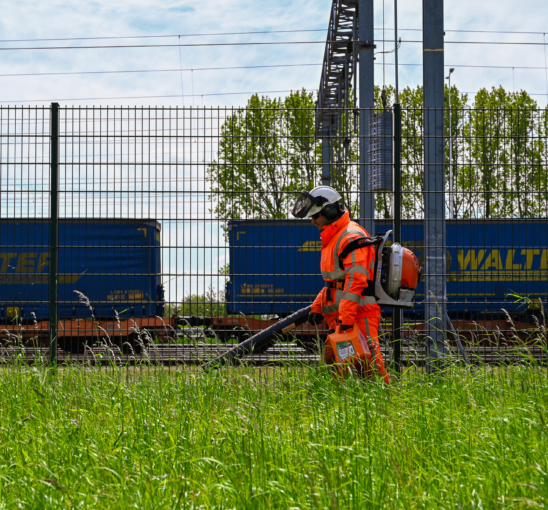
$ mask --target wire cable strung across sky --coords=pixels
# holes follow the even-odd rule
[[[172,72],[207,71],[222,70],[254,69],[269,68],[300,67],[317,66],[321,66],[323,63],[300,63],[298,64],[286,64],[264,65],[242,66],[220,67],[198,68],[151,69],[147,70],[123,70],[101,71],[84,71],[62,72],[26,73],[16,73],[0,74],[0,77],[6,77],[42,76],[61,75],[78,75],[101,74],[114,74]],[[544,70],[545,66],[509,66],[487,65],[448,64],[447,64],[444,67],[475,68],[517,69]],[[422,63],[399,63],[400,66],[422,66]],[[386,63],[385,66],[393,66],[395,63]],[[384,65],[379,62],[374,64],[378,66]]]
[[[1,100],[0,104],[5,103],[49,102],[70,101],[114,100],[137,99],[182,98],[181,94],[173,94],[171,95],[158,95],[136,96],[95,97],[81,98],[65,98],[43,99],[15,100]],[[195,94],[186,94],[182,97],[206,97],[215,96],[238,95],[271,94],[294,92],[302,89],[302,87],[287,90],[235,92]],[[547,93],[526,93],[531,96],[547,96]],[[464,91],[459,91],[460,94],[475,94],[478,92]],[[318,90],[317,88],[304,88],[309,92],[314,92]],[[196,106],[196,110],[203,108],[203,106]],[[208,106],[207,108],[217,108]]]
[[[194,43],[182,44],[132,45],[114,45],[92,46],[61,46],[39,47],[26,47],[0,48],[0,51],[39,50],[59,50],[92,49],[120,49],[143,48],[189,47],[249,46],[286,45],[326,44],[342,44],[344,41],[281,41],[259,42],[242,42],[220,43]],[[546,42],[522,42],[500,41],[444,41],[445,44],[488,45],[515,45],[538,46],[546,46]],[[402,43],[424,43],[420,40],[402,40]],[[374,42],[381,43],[383,40],[375,38]],[[355,41],[359,43],[363,41]]]
[[[116,36],[79,37],[61,38],[14,39],[0,40],[0,43],[16,42],[62,41],[81,40],[97,40],[120,39],[168,38],[175,37],[223,36],[228,35],[241,35],[264,34],[287,33],[320,32],[326,32],[327,28],[320,28],[316,29],[283,30],[265,31],[228,32],[218,33],[179,34],[157,35]],[[545,32],[523,31],[508,31],[486,30],[449,30],[445,32],[462,33],[486,33],[509,34],[520,34],[543,35]],[[398,28],[399,31],[422,31],[422,29],[406,29]],[[376,27],[375,30],[382,30],[382,27]],[[384,28],[390,32],[393,28]]]
[[[0,40],[0,43],[55,41],[111,40],[128,39],[177,38],[178,44],[147,44],[71,46],[56,46],[4,48],[0,47],[0,51],[33,50],[88,49],[162,48],[171,47],[178,48],[180,65],[182,61],[180,52],[182,47],[237,46],[321,44],[340,44],[342,41],[293,41],[184,43],[180,43],[181,37],[202,37],[240,35],[326,32],[325,28],[293,30],[273,30],[170,35],[148,35],[58,38]],[[301,67],[321,66],[321,63],[301,63],[297,64],[285,64],[191,68],[164,69],[54,72],[32,73],[10,73],[0,74],[0,77],[10,77],[109,74],[161,73],[172,72],[181,72],[181,94],[171,95],[121,96],[110,97],[53,99],[15,100],[0,101],[0,103],[16,103],[64,101],[119,100],[125,99],[170,98],[175,97],[186,98],[232,95],[283,93],[291,92],[287,90],[256,92],[237,92],[194,94],[184,94],[182,72],[257,69]],[[542,46],[546,54],[546,42],[482,41],[445,41],[445,44],[494,45],[515,45]],[[446,64],[446,67],[498,69],[513,69],[546,70],[546,66],[529,66]],[[535,35],[543,35],[543,32],[482,30],[449,30],[445,32],[458,33],[528,34]],[[399,66],[422,66],[422,63],[400,63]],[[386,42],[393,43],[393,40],[383,38],[374,40],[378,43]],[[399,40],[403,43],[422,43],[421,40]],[[422,32],[422,29],[399,29],[405,31]],[[393,66],[394,64],[376,62],[375,66],[384,65]],[[547,76],[547,94],[530,94],[533,95],[548,95],[548,74]],[[394,29],[384,28],[389,31]],[[307,89],[313,91],[318,89]]]
[[[326,44],[326,41],[273,41],[269,42],[242,42],[220,43],[208,43],[176,44],[160,44],[124,45],[114,45],[92,46],[61,46],[27,47],[0,48],[0,51],[35,50],[46,50],[101,49],[120,49],[143,48],[155,48],[178,47],[206,47],[229,46],[245,46],[268,45],[288,45],[319,44]]]
[[[266,34],[285,33],[295,33],[312,32],[327,31],[327,29],[311,29],[289,30],[267,31],[232,32],[216,33],[184,34],[154,35],[121,36],[109,36],[87,37],[61,38],[26,39],[22,39],[0,40],[0,43],[11,42],[28,42],[51,41],[91,40],[127,39],[163,38],[188,37],[213,36],[240,35]]]
[[[175,94],[171,95],[158,95],[136,96],[99,97],[83,98],[66,98],[44,99],[18,100],[0,101],[0,103],[40,102],[71,101],[103,100],[126,99],[139,99],[162,98],[181,98],[181,94]],[[279,93],[285,93],[300,90],[302,89],[298,87],[293,89],[285,90],[264,91],[246,92],[207,93],[205,94],[185,94],[184,97],[199,97],[214,96],[235,95],[256,94]],[[317,91],[317,88],[305,89],[311,91]]]
[[[267,68],[294,67],[317,66],[322,64],[320,63],[302,63],[298,64],[287,64],[265,65],[242,66],[222,67],[200,68],[159,69],[157,70],[126,70],[104,71],[86,71],[64,72],[29,73],[11,74],[0,74],[0,77],[29,76],[67,75],[105,74],[130,73],[143,73],[166,72],[197,71],[226,70],[244,69]]]

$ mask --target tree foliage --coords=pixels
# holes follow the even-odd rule
[[[294,199],[296,190],[309,189],[317,183],[319,148],[314,133],[314,106],[312,94],[304,91],[292,94],[283,100],[252,96],[246,108],[241,108],[228,117],[221,128],[218,157],[207,169],[206,177],[210,185],[211,194],[210,198],[214,204],[214,212],[221,218],[286,218]]]
[[[182,303],[175,305],[173,310],[170,311],[172,316],[175,312],[178,316],[188,317],[193,316],[202,316],[206,317],[210,316],[221,317],[226,315],[226,306],[225,295],[223,291],[217,291],[210,287],[204,294],[192,294],[184,297]]]
[[[545,217],[548,213],[548,161],[547,152],[548,116],[525,91],[510,93],[501,88],[481,89],[472,100],[453,86],[445,89],[446,101],[451,93],[451,127],[445,114],[446,166],[446,191],[449,191],[449,143],[452,143],[452,165],[454,188],[454,210],[458,218]],[[296,195],[302,189],[310,189],[321,183],[322,167],[322,142],[315,137],[315,113],[312,93],[302,90],[282,99],[253,96],[246,107],[237,110],[226,119],[221,129],[217,160],[208,167],[206,177],[210,187],[211,211],[219,218],[292,218],[289,213]],[[402,177],[404,218],[421,218],[424,213],[423,87],[408,88],[399,93],[402,112]],[[357,116],[351,109],[339,118],[340,134],[332,140],[331,173],[333,186],[341,191],[354,217],[358,211],[357,192],[359,188],[358,143],[359,138]],[[379,192],[376,197],[376,212],[381,217],[391,217],[391,194]],[[375,92],[376,111],[383,110],[379,88]],[[389,108],[394,99],[394,88],[388,87],[386,94]]]
[[[461,203],[466,201],[468,209],[461,212],[460,217],[523,217],[546,216],[547,212],[546,163],[546,111],[539,110],[537,103],[525,92],[509,93],[500,87],[489,91],[483,89],[479,91],[470,110],[462,115],[465,142],[462,153],[455,156],[462,162],[460,189],[470,196],[461,198]],[[469,154],[468,158],[463,157],[467,150]]]

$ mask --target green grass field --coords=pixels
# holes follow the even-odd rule
[[[109,369],[61,368],[55,375],[45,369],[7,367],[0,371],[0,508],[300,508],[360,509],[373,508],[487,509],[548,507],[548,388],[546,368],[480,369],[475,375],[456,367],[442,377],[427,377],[415,368],[390,385],[357,380],[336,381],[322,368],[293,367],[274,369],[233,368],[205,374],[199,369]]]

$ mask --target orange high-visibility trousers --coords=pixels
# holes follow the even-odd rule
[[[380,348],[380,344],[378,336],[378,332],[380,323],[380,316],[375,317],[356,319],[355,324],[367,339],[373,354],[379,375],[383,378],[386,383],[390,383],[390,378],[386,370]]]

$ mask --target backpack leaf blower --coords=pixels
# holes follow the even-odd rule
[[[396,308],[410,308],[414,306],[413,300],[422,272],[417,259],[413,252],[397,243],[387,246],[386,242],[393,232],[389,230],[383,235],[378,235],[374,237],[360,237],[350,242],[340,256],[340,260],[345,257],[352,251],[367,246],[376,245],[375,270],[374,281],[370,282],[366,290],[374,295],[377,302],[380,306],[386,306]],[[257,351],[261,351],[275,343],[276,337],[285,333],[306,322],[312,306],[308,306],[279,321],[275,324],[250,337],[215,359],[203,365],[203,369],[217,368],[240,356]]]

